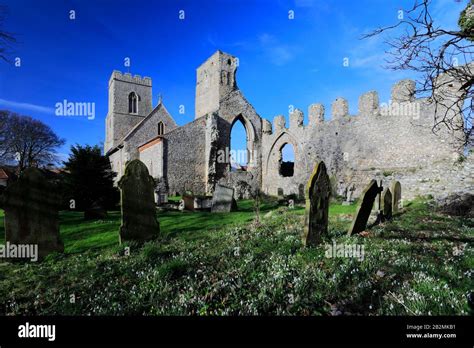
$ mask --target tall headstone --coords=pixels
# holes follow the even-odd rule
[[[320,161],[316,166],[307,184],[306,191],[305,228],[304,226],[303,244],[306,246],[313,246],[319,244],[323,235],[327,234],[328,228],[328,222],[329,200],[331,193],[331,186],[329,177],[324,162]]]
[[[212,203],[211,212],[230,212],[236,208],[236,203],[234,197],[234,189],[218,184],[215,188],[213,196]]]
[[[125,173],[118,184],[121,192],[122,223],[120,227],[120,242],[129,241],[137,241],[142,242],[150,240],[156,237],[159,232],[159,225],[156,215],[156,209],[154,199],[154,192],[155,184],[153,179],[149,174],[148,170],[145,164],[138,160],[134,160],[126,166]]]
[[[383,191],[382,195],[383,209],[383,219],[386,220],[390,220],[392,217],[392,196],[391,192],[389,188],[387,188]]]
[[[351,235],[359,233],[365,230],[367,225],[367,222],[370,216],[374,202],[377,196],[380,192],[380,189],[375,180],[371,180],[367,187],[364,190],[361,195],[359,204],[357,210],[350,228],[347,234]]]
[[[28,168],[22,173],[17,181],[11,183],[6,189],[1,200],[1,206],[5,211],[5,241],[11,244],[36,244],[38,247],[38,257],[42,258],[52,252],[64,252],[64,245],[60,239],[59,226],[59,213],[60,201],[58,193],[47,180],[39,169],[35,168]]]
[[[399,181],[394,181],[391,186],[392,198],[392,209],[394,214],[399,212],[400,208],[401,200],[401,185]]]

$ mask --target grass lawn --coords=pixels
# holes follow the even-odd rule
[[[253,201],[239,201],[239,211],[226,214],[196,213],[172,211],[158,213],[161,230],[158,240],[141,245],[130,244],[131,255],[124,254],[124,246],[118,246],[119,212],[112,212],[106,221],[84,222],[80,213],[61,212],[61,234],[67,253],[51,255],[41,263],[0,263],[0,298],[5,300],[6,314],[119,315],[263,315],[328,315],[349,314],[372,315],[461,315],[469,313],[466,295],[472,288],[474,221],[437,214],[426,201],[418,200],[407,205],[404,212],[389,222],[370,229],[364,235],[349,237],[345,235],[356,207],[331,204],[329,233],[318,248],[303,248],[301,244],[304,208],[300,205],[291,210],[271,201],[261,204],[260,223],[255,222]],[[363,246],[364,258],[327,257],[326,250],[332,243]],[[3,214],[0,210],[0,223],[3,227]]]

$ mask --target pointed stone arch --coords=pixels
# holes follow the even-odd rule
[[[236,123],[240,121],[244,127],[246,134],[247,161],[249,169],[255,167],[257,162],[256,157],[255,145],[256,135],[255,129],[251,122],[243,115],[239,114],[240,115],[235,116],[231,123],[229,135],[229,147],[230,145],[230,139],[233,127]]]
[[[291,144],[293,148],[294,154],[295,160],[294,158],[295,167],[295,171],[297,166],[296,162],[304,159],[304,153],[299,145],[299,143],[293,135],[289,131],[284,131],[274,140],[265,160],[265,168],[264,175],[268,175],[270,161],[275,148],[278,148],[279,152],[286,144]]]

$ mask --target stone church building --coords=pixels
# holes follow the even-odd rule
[[[126,163],[136,158],[145,163],[161,191],[174,194],[189,190],[197,194],[212,194],[217,183],[236,188],[238,198],[247,197],[257,189],[269,195],[303,195],[304,187],[317,161],[324,159],[337,193],[344,196],[351,188],[355,197],[361,192],[370,179],[377,178],[387,183],[391,180],[400,180],[405,198],[423,194],[437,195],[474,188],[472,156],[463,161],[458,160],[463,154],[461,135],[442,129],[435,135],[432,130],[434,106],[427,98],[415,98],[415,82],[405,79],[393,85],[390,103],[380,104],[378,94],[373,91],[360,95],[357,115],[349,115],[348,101],[338,97],[331,106],[331,117],[325,117],[325,107],[320,104],[309,105],[306,125],[302,110],[295,109],[289,116],[289,126],[282,115],[274,117],[273,123],[261,117],[239,89],[236,82],[237,58],[218,50],[197,69],[194,121],[179,127],[161,100],[156,106],[152,106],[152,82],[150,78],[114,71],[109,81],[109,100],[106,127],[105,153],[109,157],[113,170],[118,173],[117,180],[123,175]],[[248,165],[238,170],[232,168],[229,156],[231,129],[239,120],[245,126]],[[283,171],[282,150],[285,145],[292,146],[295,158],[291,171]],[[457,83],[453,82],[449,86],[451,92],[456,90]]]

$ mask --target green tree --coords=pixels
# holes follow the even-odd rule
[[[87,219],[88,210],[100,208],[103,209],[114,209],[117,204],[119,196],[118,190],[114,185],[114,179],[117,174],[112,171],[110,163],[107,157],[102,155],[101,149],[98,145],[93,146],[87,145],[85,146],[77,145],[71,147],[71,153],[69,159],[64,163],[63,180],[65,198],[70,208],[74,208],[80,211],[84,211]]]

